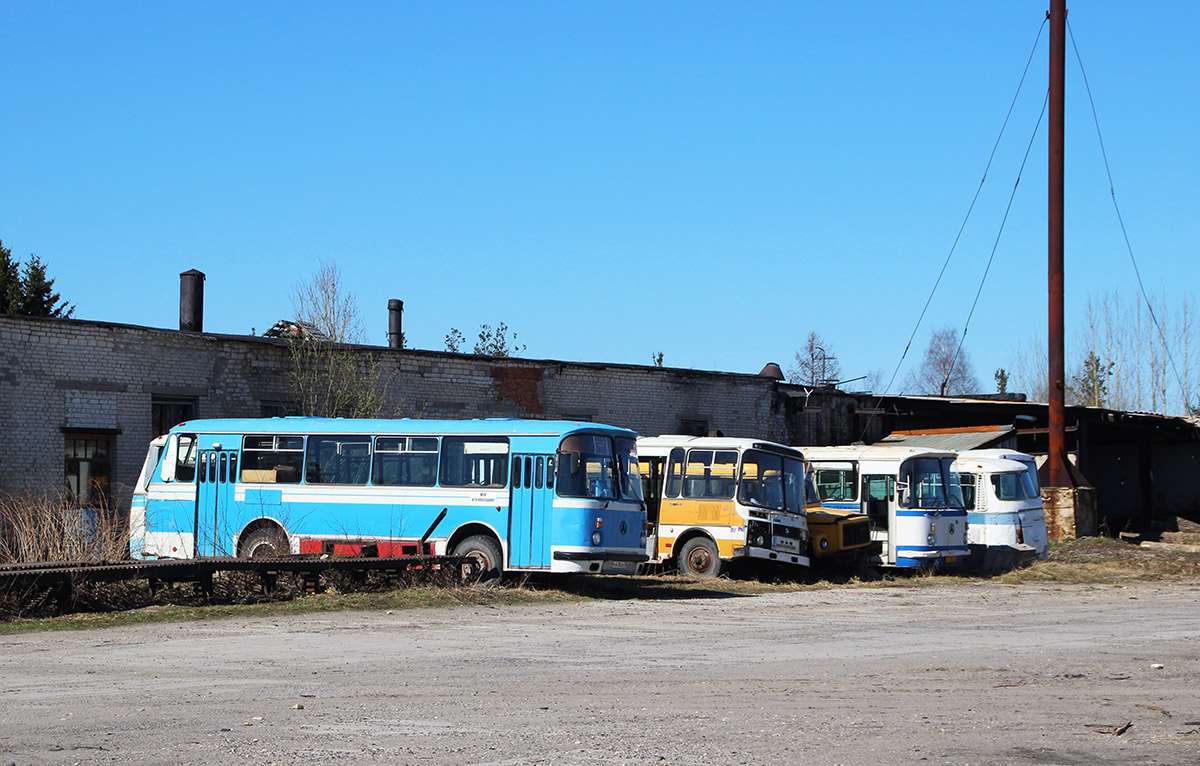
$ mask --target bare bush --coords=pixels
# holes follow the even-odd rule
[[[94,508],[80,508],[69,493],[62,491],[0,496],[0,563],[84,561],[116,560],[128,558],[128,528],[124,515]]]

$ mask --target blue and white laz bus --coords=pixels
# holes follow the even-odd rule
[[[882,544],[882,552],[871,563],[891,567],[914,567],[961,563],[969,555],[967,514],[955,465],[956,453],[936,450],[884,445],[854,445],[826,447],[800,447],[811,467],[822,506],[857,511],[867,515],[872,539]]]
[[[485,577],[507,570],[565,572],[632,573],[645,558],[645,512],[633,431],[594,423],[507,419],[453,421],[287,417],[283,418],[191,420],[152,441],[130,508],[131,552],[137,558],[249,557],[302,553],[377,555],[427,554],[473,556],[480,560]]]

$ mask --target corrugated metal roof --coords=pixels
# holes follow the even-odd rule
[[[894,432],[876,443],[898,446],[917,446],[956,451],[989,447],[1016,448],[1016,432],[1012,426],[986,427],[978,429],[960,428]]]

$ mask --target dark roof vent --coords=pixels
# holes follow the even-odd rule
[[[193,269],[180,274],[180,309],[179,330],[187,332],[203,332],[203,296],[205,276],[202,272]]]
[[[776,380],[784,380],[785,377],[779,365],[773,362],[769,362],[758,374],[760,376],[767,377]]]

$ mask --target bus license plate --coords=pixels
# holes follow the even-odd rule
[[[776,550],[797,553],[799,552],[799,544],[797,539],[785,537],[774,536],[772,540],[772,547]]]

